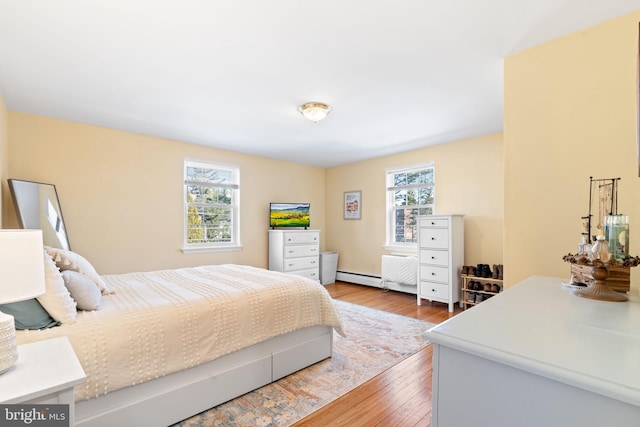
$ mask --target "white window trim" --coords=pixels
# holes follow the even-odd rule
[[[185,158],[183,162],[183,193],[182,197],[183,203],[183,244],[181,251],[186,254],[224,252],[239,251],[243,249],[240,238],[240,167],[236,165],[199,159]],[[215,168],[232,169],[234,176],[234,184],[222,184],[219,186],[233,188],[232,217],[232,242],[187,244],[188,211],[186,170],[188,166],[193,165],[208,168]]]
[[[194,254],[205,253],[226,252],[239,251],[243,249],[243,245],[230,245],[228,246],[204,247],[184,247],[180,250],[185,254]]]
[[[386,215],[386,231],[385,244],[383,247],[384,250],[398,252],[403,252],[417,254],[418,248],[417,243],[403,243],[393,242],[392,234],[395,230],[393,222],[395,218],[392,214],[394,202],[392,193],[388,190],[395,188],[388,182],[390,174],[418,169],[435,168],[435,162],[431,161],[422,163],[389,168],[388,167],[385,171]],[[434,199],[433,211],[435,214],[435,201]],[[413,186],[406,186],[405,188],[410,188]],[[434,187],[435,185],[435,174],[434,176]]]

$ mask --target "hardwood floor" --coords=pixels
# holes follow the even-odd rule
[[[343,396],[298,422],[294,426],[403,426],[430,426],[432,377],[432,346],[428,344],[426,348],[408,358]],[[416,305],[416,296],[394,291],[385,292],[377,288],[339,282],[325,286],[330,294],[337,299],[435,323],[439,323],[462,311],[457,305],[454,313],[449,313],[446,304],[424,301],[422,306]]]

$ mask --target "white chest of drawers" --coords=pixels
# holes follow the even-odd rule
[[[269,230],[269,269],[271,270],[295,274],[310,278],[314,280],[319,280],[320,230]]]
[[[567,279],[534,276],[431,329],[424,336],[433,342],[433,366],[432,427],[480,426],[503,427],[566,427],[638,426],[640,418],[640,369],[637,364],[640,350],[640,296],[630,294],[628,302],[607,302],[577,297],[572,290],[561,285]]]
[[[451,313],[453,310],[453,305],[460,300],[460,283],[459,272],[464,262],[464,224],[462,215],[434,215],[418,217],[418,287],[417,302],[420,306],[423,299],[447,303]]]

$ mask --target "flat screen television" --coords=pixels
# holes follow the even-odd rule
[[[270,203],[270,228],[289,227],[295,227],[308,228],[310,225],[310,203]]]

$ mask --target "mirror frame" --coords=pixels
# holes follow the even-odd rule
[[[43,229],[43,244],[47,246],[70,250],[72,249],[69,241],[68,232],[59,200],[57,190],[54,184],[50,184],[38,182],[15,179],[7,179],[20,229]],[[38,200],[33,203],[26,205],[19,194],[20,186],[25,184],[32,185],[36,188],[44,187],[52,193],[48,201],[53,208],[55,216],[48,215],[44,212],[42,203]],[[52,242],[50,237],[51,233],[46,233],[40,221],[36,224],[27,223],[27,215],[34,205],[38,205],[38,212],[35,213],[38,218],[48,218],[51,230],[56,236],[55,241]],[[60,229],[62,229],[65,242],[61,242]],[[55,220],[55,225],[50,221]],[[56,196],[54,201],[52,196]]]

